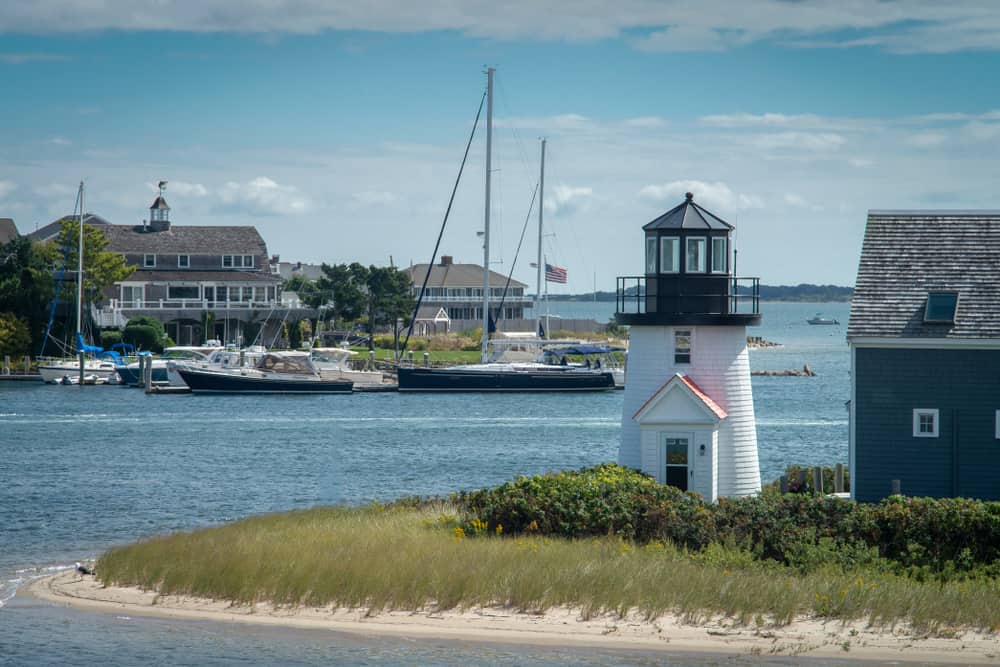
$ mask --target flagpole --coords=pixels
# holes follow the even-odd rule
[[[545,308],[545,338],[549,338],[550,336],[549,308],[548,287],[548,277],[546,274],[545,281],[545,290],[544,294]],[[547,256],[545,259],[546,272],[547,274],[548,261],[547,263]]]

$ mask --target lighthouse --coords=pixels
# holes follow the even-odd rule
[[[747,342],[746,326],[759,324],[759,278],[736,278],[732,236],[734,227],[696,203],[689,192],[682,203],[643,226],[645,267],[643,276],[618,277],[616,321],[631,328],[624,396],[619,463],[651,474],[661,482],[698,493],[714,502],[719,496],[734,497],[756,494],[761,488]]]

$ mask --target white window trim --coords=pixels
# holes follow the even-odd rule
[[[707,237],[697,236],[689,236],[685,237],[684,246],[685,273],[703,274],[707,272],[708,264],[708,248]],[[692,270],[687,261],[689,257],[688,246],[691,241],[701,241],[702,249],[702,253],[701,257],[703,266],[698,269]]]
[[[924,438],[938,438],[940,430],[939,409],[927,409],[915,408],[913,410],[912,425],[913,437]],[[920,417],[930,415],[933,419],[933,431],[930,433],[924,433],[920,432]]]
[[[143,254],[143,268],[156,268],[156,253],[150,254]],[[148,258],[153,258],[151,263],[147,261]]]
[[[659,250],[657,237],[646,237],[646,273],[651,274],[656,272],[657,268],[656,264]]]
[[[997,410],[995,414],[995,438],[1000,440],[1000,410]]]
[[[713,274],[724,274],[728,273],[728,258],[729,254],[728,243],[728,238],[722,237],[711,237],[710,242],[710,256],[712,261],[711,272]],[[720,240],[724,246],[724,251],[723,255],[724,259],[724,264],[721,269],[715,266],[715,245]]]
[[[660,273],[665,274],[676,274],[680,272],[680,237],[676,236],[665,236],[659,238],[658,256]],[[671,260],[675,269],[671,271],[665,270],[663,261],[664,255],[664,250],[665,242],[671,242],[673,249]]]
[[[190,255],[178,255],[177,262],[179,268],[190,268]],[[181,259],[184,258],[187,260],[186,263],[182,264]]]

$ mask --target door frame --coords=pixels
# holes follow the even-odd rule
[[[657,475],[662,483],[667,484],[667,480],[666,439],[672,439],[674,440],[683,439],[687,441],[687,458],[685,466],[685,478],[686,482],[683,490],[690,490],[692,485],[691,483],[693,476],[693,450],[696,432],[695,431],[665,430],[657,431],[658,445],[659,470]],[[670,464],[678,467],[677,464]]]

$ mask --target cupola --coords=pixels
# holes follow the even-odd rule
[[[160,181],[158,185],[159,194],[150,207],[149,228],[151,232],[160,232],[169,230],[170,226],[170,208],[163,196],[167,181]]]
[[[695,202],[693,193],[687,192],[684,201],[643,226],[645,267],[644,276],[618,278],[618,320],[621,324],[756,324],[759,319],[757,278],[735,278],[735,255],[732,240],[733,226]]]

